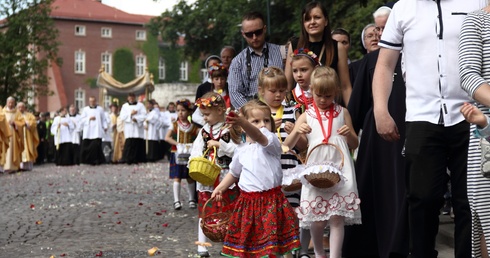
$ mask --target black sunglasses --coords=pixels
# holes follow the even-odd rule
[[[245,37],[249,38],[253,38],[254,34],[257,37],[261,36],[263,34],[264,30],[264,28],[263,28],[250,32],[244,32]]]

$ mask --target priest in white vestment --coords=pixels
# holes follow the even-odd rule
[[[50,131],[54,136],[55,148],[56,152],[55,157],[55,164],[58,166],[67,166],[74,165],[73,142],[73,135],[75,131],[75,125],[72,118],[67,113],[66,107],[64,107],[59,110],[59,115],[55,117],[51,126]]]
[[[147,153],[147,160],[150,162],[154,162],[159,160],[162,158],[161,155],[162,150],[161,150],[159,141],[160,137],[159,130],[161,126],[159,106],[157,102],[152,98],[147,104],[147,108],[149,111],[145,120],[146,141]]]
[[[125,126],[124,127],[125,142],[123,152],[123,162],[130,164],[136,164],[142,162],[146,162],[146,154],[144,122],[145,121],[147,112],[145,106],[141,103],[136,101],[135,93],[128,93],[128,102],[124,104],[121,109],[120,116],[121,120],[124,121]]]
[[[81,133],[81,116],[82,115],[78,114],[77,109],[73,103],[69,107],[69,114],[67,115],[73,123],[74,127],[71,134],[72,139],[71,141],[72,145],[71,145],[73,157],[73,162],[76,166],[80,164],[80,155]]]
[[[102,151],[102,140],[104,133],[108,128],[107,121],[105,116],[104,111],[100,106],[96,105],[95,97],[89,97],[89,106],[83,108],[80,121],[81,121],[82,134],[81,157],[81,163],[95,165],[97,165],[105,163],[105,159],[104,155]]]

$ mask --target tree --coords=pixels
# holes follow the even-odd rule
[[[47,68],[55,61],[57,65],[61,65],[61,60],[57,58],[58,46],[61,44],[57,41],[58,33],[50,16],[52,0],[4,0],[0,2],[0,17],[6,17],[0,23],[0,102],[5,101],[8,96],[13,96],[19,100],[27,100],[29,94],[44,95],[49,94],[48,83]]]
[[[285,44],[290,37],[299,35],[301,28],[301,16],[302,8],[309,0],[222,0],[196,0],[191,6],[182,0],[172,10],[164,12],[161,16],[153,19],[148,26],[155,35],[160,35],[165,41],[174,43],[178,41],[179,36],[185,36],[186,43],[183,50],[185,56],[195,59],[203,54],[218,54],[223,45],[232,45],[238,50],[242,49],[245,43],[240,33],[241,18],[244,13],[254,10],[262,11],[267,23],[267,7],[269,3],[270,24],[268,31],[268,41],[277,44]],[[372,13],[385,1],[379,0],[355,0],[333,1],[321,0],[329,11],[329,17],[332,29],[340,27],[344,28],[352,34],[351,60],[362,57],[360,39],[361,31],[365,25],[373,22]]]

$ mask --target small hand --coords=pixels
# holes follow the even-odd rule
[[[216,189],[215,189],[212,194],[211,197],[211,198],[215,198],[216,201],[221,201],[222,199],[222,192],[220,190]]]
[[[282,123],[282,118],[274,118],[275,127],[276,129],[281,127]]]
[[[312,129],[311,128],[307,123],[305,123],[301,124],[297,129],[297,132],[301,134],[307,134],[311,133]]]
[[[475,106],[469,103],[464,103],[460,110],[460,111],[463,115],[466,121],[477,125],[483,128],[487,126],[487,120],[484,114]]]
[[[207,148],[211,148],[214,147],[219,148],[220,146],[220,145],[219,141],[213,140],[209,140],[207,143]]]
[[[94,116],[92,116],[91,115],[90,120],[96,120],[96,117]]]
[[[294,124],[292,122],[288,121],[286,121],[285,124],[284,129],[287,134],[289,134],[293,131],[294,127]]]
[[[344,136],[348,136],[350,134],[350,130],[349,126],[345,125],[342,126],[342,127],[337,130],[337,133],[340,135]]]
[[[138,111],[136,110],[132,110],[131,113],[131,115],[133,115],[137,114]]]

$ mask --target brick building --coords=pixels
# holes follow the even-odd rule
[[[127,47],[133,54],[135,64],[134,75],[136,77],[144,73],[147,62],[147,58],[143,52],[142,46],[147,40],[148,32],[144,26],[153,17],[149,16],[129,14],[104,4],[96,0],[56,0],[53,5],[51,16],[54,20],[55,26],[59,31],[58,41],[62,43],[59,49],[58,56],[64,60],[61,68],[53,63],[51,68],[47,72],[51,79],[49,87],[55,94],[51,96],[40,97],[35,100],[39,111],[54,111],[65,105],[74,104],[80,108],[88,104],[88,97],[95,96],[98,100],[99,105],[106,106],[111,101],[109,96],[99,101],[99,89],[92,84],[97,77],[102,64],[110,75],[113,70],[113,53],[118,49]]]

